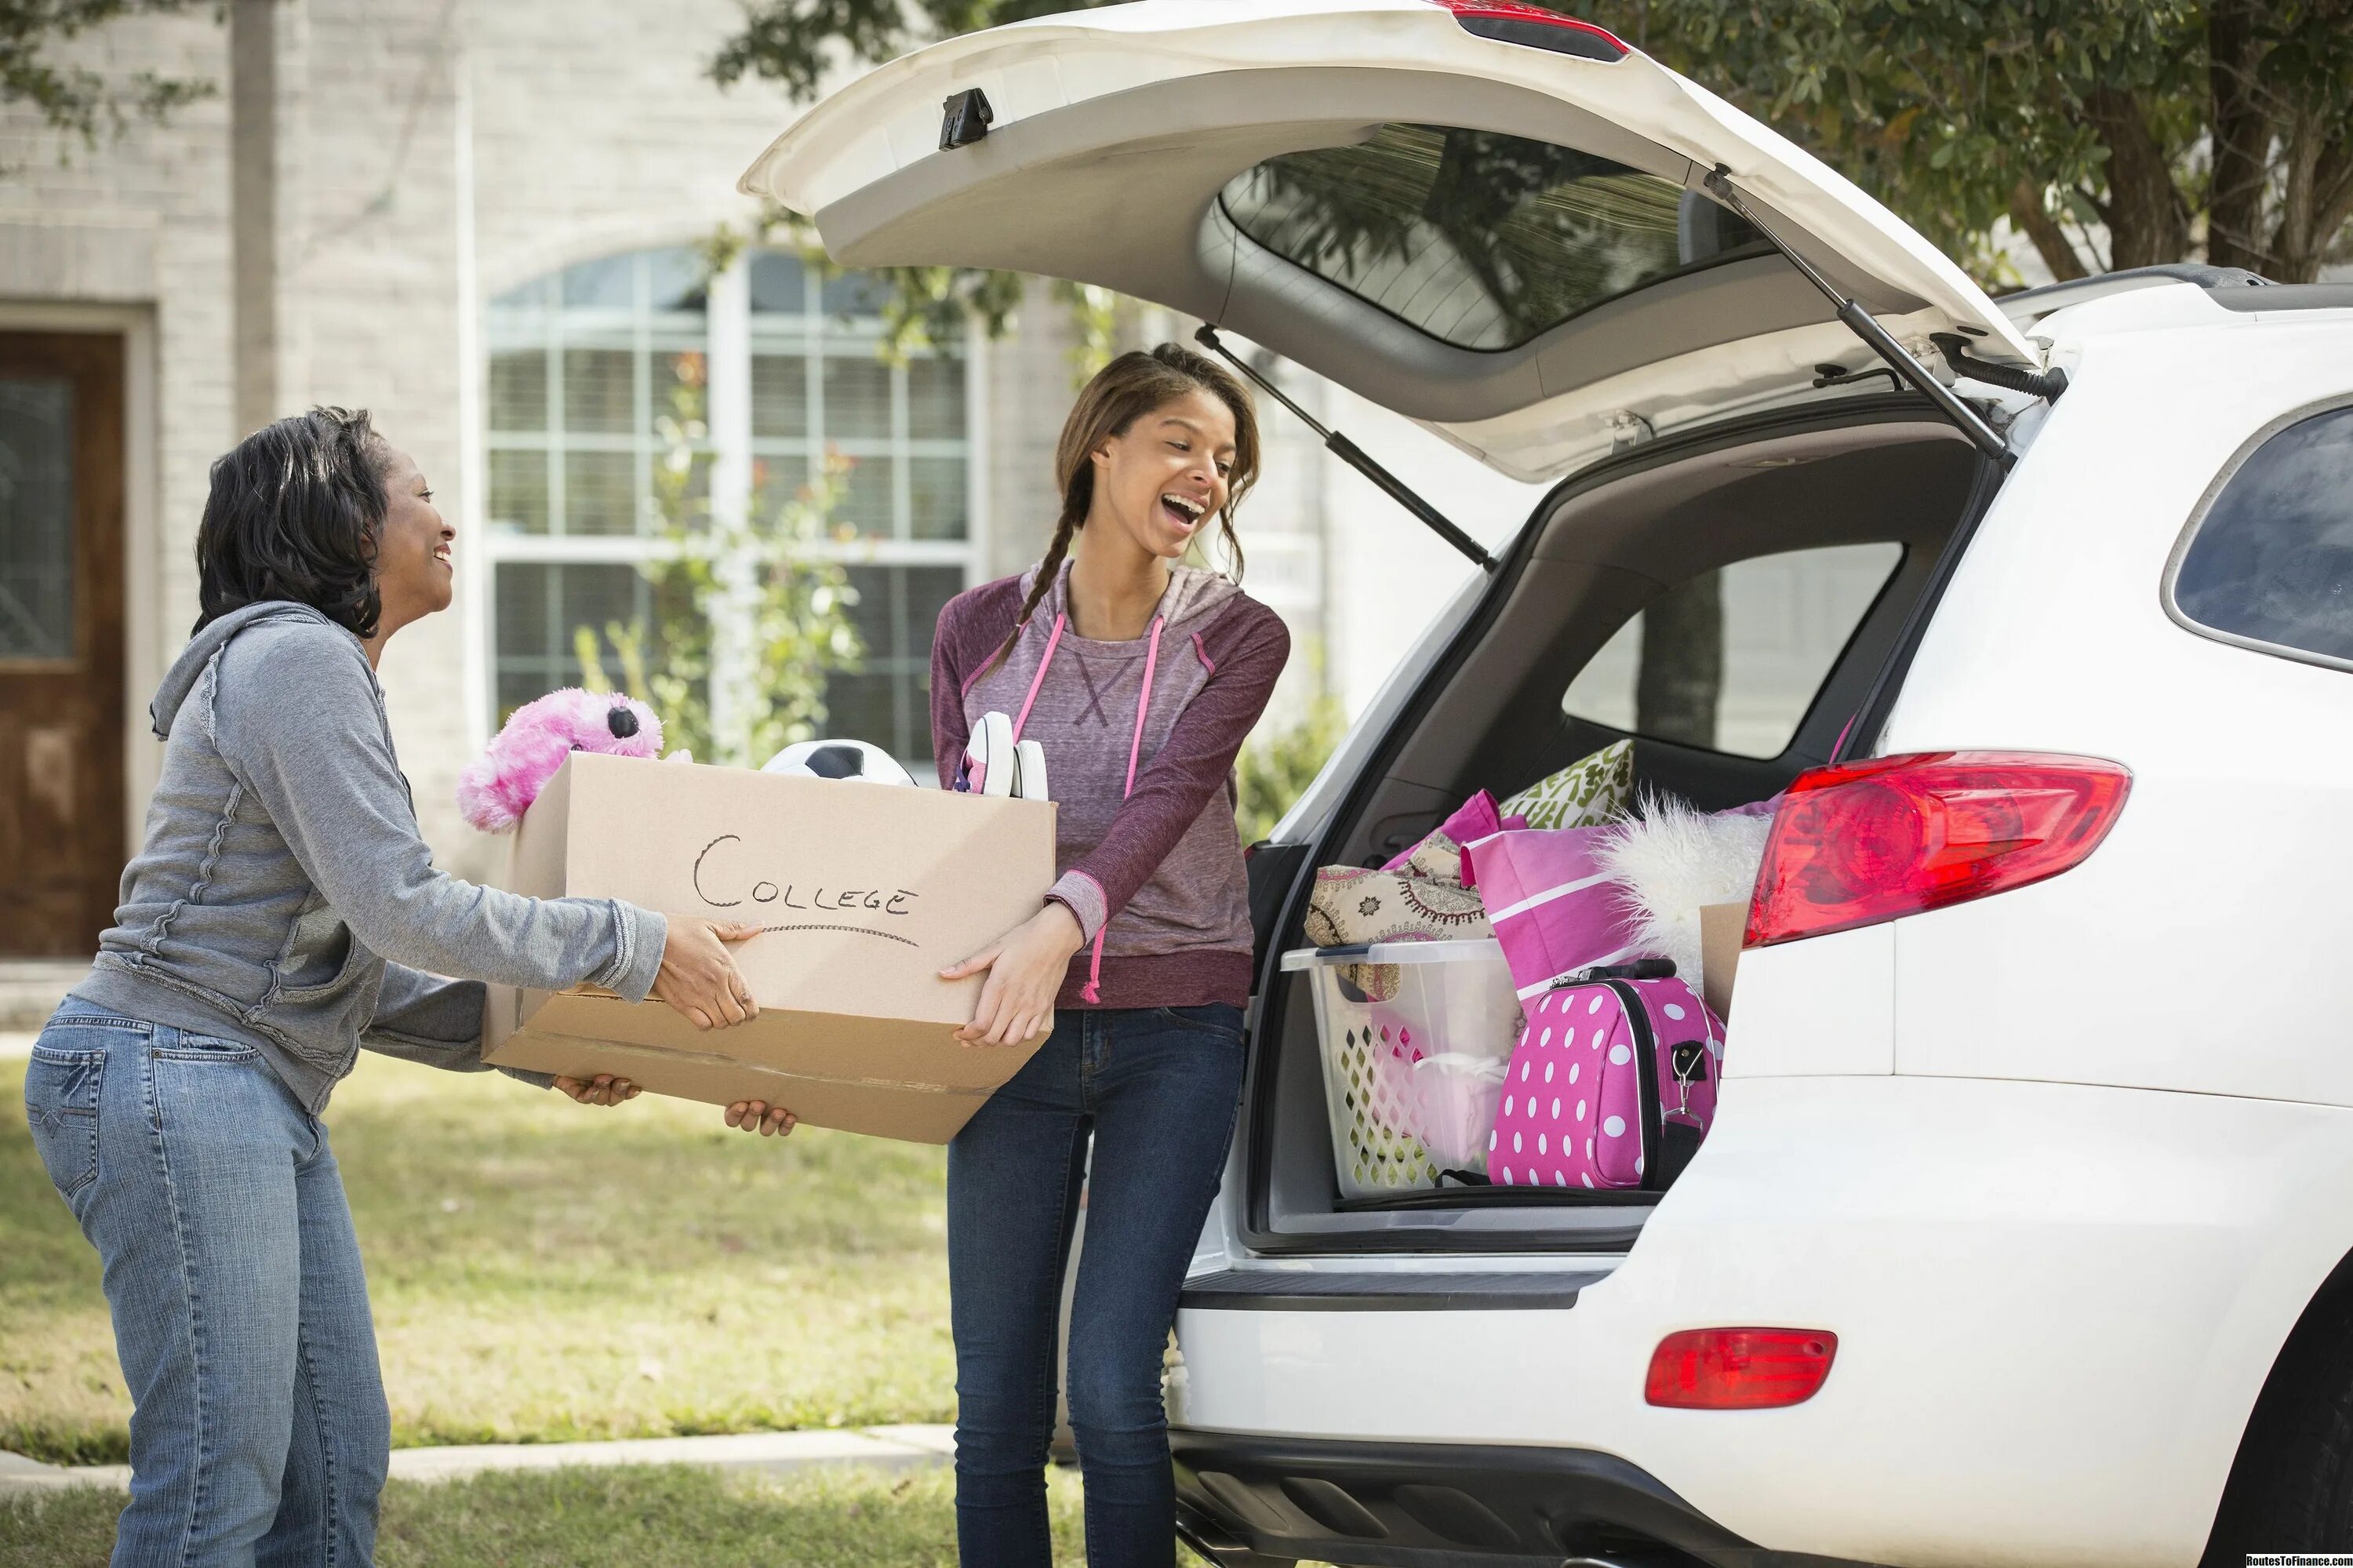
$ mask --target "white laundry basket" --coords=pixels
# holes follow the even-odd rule
[[[1492,939],[1392,942],[1285,953],[1282,969],[1306,972],[1313,990],[1338,1184],[1343,1197],[1357,1198],[1437,1186],[1443,1170],[1483,1170],[1486,1139],[1523,1015],[1499,943]]]

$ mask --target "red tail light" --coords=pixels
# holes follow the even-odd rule
[[[1719,1410],[1778,1408],[1799,1404],[1821,1388],[1837,1351],[1837,1336],[1827,1331],[1773,1329],[1709,1329],[1677,1332],[1663,1339],[1651,1359],[1646,1382],[1647,1403],[1667,1408]]]
[[[2001,892],[2055,876],[2085,859],[2113,827],[2129,790],[2132,775],[2118,763],[2089,758],[2005,752],[1938,752],[1881,758],[1808,771],[1796,780],[1776,811],[1749,913],[1744,945],[1758,947],[1865,926]]]
[[[1631,52],[1627,45],[1605,28],[1517,0],[1434,0],[1435,4],[1451,12],[1464,28],[1483,37],[1612,62]]]

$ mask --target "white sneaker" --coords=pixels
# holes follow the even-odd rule
[[[1013,796],[1019,778],[1019,762],[1010,719],[1001,712],[986,712],[968,737],[964,761],[965,787],[970,793],[1000,797]]]
[[[1041,743],[1023,738],[1016,747],[1017,777],[1013,791],[1017,798],[1043,801],[1050,800],[1045,757]]]

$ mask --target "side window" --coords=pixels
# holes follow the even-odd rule
[[[1743,560],[1672,588],[1617,631],[1567,688],[1561,708],[1571,716],[1652,738],[1751,758],[1772,758],[1786,750],[1855,630],[1902,560],[1902,546],[1891,543],[1808,549]]]
[[[2353,407],[2340,407],[2301,418],[2257,440],[2190,524],[2178,554],[2168,601],[2179,618],[2201,632],[2310,662],[2353,669]]]

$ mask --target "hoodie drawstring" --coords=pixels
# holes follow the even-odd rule
[[[1155,672],[1164,620],[1155,616],[1151,633],[1132,739],[1130,758],[1123,795],[1124,800],[1132,793]]]
[[[1037,672],[1020,711],[1012,726],[1012,736],[1016,742],[1019,740],[1067,622],[1067,613],[1058,613]]]
[[[1140,755],[1140,745],[1147,717],[1165,617],[1155,615],[1151,630],[1132,737],[1130,756],[1122,800],[1132,795]],[[1067,612],[1058,614],[1037,671],[1019,714],[1012,726],[1013,737],[1018,742],[1067,623]],[[1100,1002],[1100,973],[1109,915],[1107,910],[1105,923],[1093,939],[1088,981],[1081,995],[1091,1005]]]
[[[1131,744],[1131,752],[1122,800],[1132,795],[1140,751],[1141,737],[1145,727],[1156,667],[1156,658],[1166,618],[1155,615],[1149,641]],[[1092,945],[1089,980],[1082,993],[1082,999],[1091,1004],[1100,1003],[1100,974],[1109,915],[1107,910],[1104,926],[1099,929]]]

